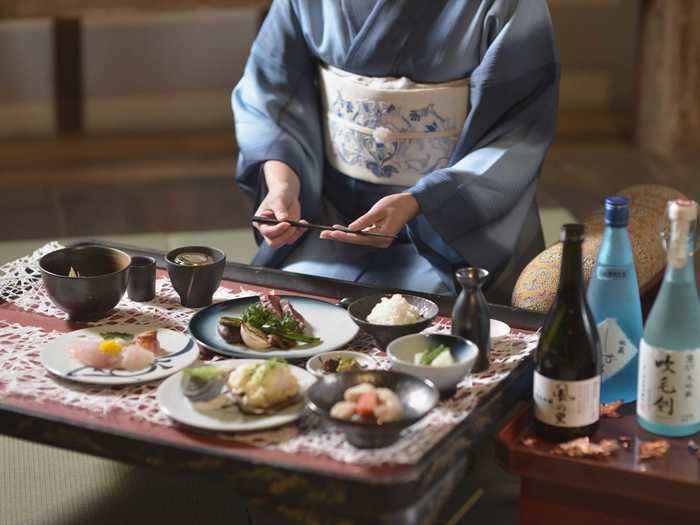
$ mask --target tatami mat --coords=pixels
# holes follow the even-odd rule
[[[184,525],[218,523],[234,525],[248,525],[248,519],[244,504],[225,483],[219,484],[206,480],[127,466],[122,464],[0,436],[0,525]]]

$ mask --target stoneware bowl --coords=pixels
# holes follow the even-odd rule
[[[413,376],[392,371],[375,371],[350,372],[323,376],[306,391],[307,407],[324,420],[346,434],[348,442],[359,448],[379,448],[388,446],[398,440],[401,431],[423,418],[438,403],[439,395],[437,388],[429,381],[420,379]],[[402,404],[403,412],[402,418],[398,421],[382,424],[348,421],[334,418],[330,416],[331,409],[336,402],[342,400],[345,390],[360,383],[370,383],[377,387],[390,388],[399,398]]]
[[[96,245],[82,245],[61,249],[44,255],[40,260],[39,264],[43,282],[49,296],[56,306],[67,313],[72,320],[95,320],[105,317],[119,302],[125,293],[131,259],[127,253],[117,249]],[[77,273],[77,277],[69,277],[71,267]]]
[[[360,298],[351,303],[348,308],[348,312],[355,323],[362,329],[374,337],[380,348],[384,349],[393,340],[406,335],[420,332],[430,325],[438,313],[438,305],[424,297],[409,295],[403,295],[407,302],[416,307],[420,313],[422,318],[419,322],[402,325],[383,325],[370,323],[366,319],[376,304],[384,297],[391,297],[391,294],[378,294]]]
[[[447,334],[411,334],[392,341],[387,348],[387,353],[391,361],[392,370],[406,373],[424,379],[430,380],[444,394],[450,394],[456,387],[470,372],[476,361],[478,354],[478,347],[472,342],[461,337]],[[436,367],[414,364],[414,358],[416,354],[433,348],[441,344],[448,347],[456,363],[450,366],[442,367]]]
[[[200,246],[186,246],[172,250],[166,254],[165,259],[170,279],[174,288],[178,294],[183,306],[191,308],[198,308],[210,305],[212,301],[213,295],[218,288],[222,279],[226,260],[225,253],[215,248]],[[186,252],[196,252],[212,256],[213,262],[195,266],[183,265],[175,262],[175,258],[180,254]]]

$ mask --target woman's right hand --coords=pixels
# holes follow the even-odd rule
[[[274,218],[278,220],[301,220],[301,208],[299,200],[300,183],[298,177],[287,164],[279,161],[267,161],[263,168],[268,191],[255,213],[257,215]],[[304,229],[292,227],[287,223],[272,225],[254,224],[269,245],[274,248],[293,243],[304,233]]]

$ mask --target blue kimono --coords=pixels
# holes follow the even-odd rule
[[[494,278],[504,272],[512,274],[499,300],[506,301],[514,276],[543,247],[534,199],[538,173],[555,129],[558,92],[559,66],[546,0],[275,0],[252,48],[243,78],[234,90],[232,100],[240,152],[236,180],[257,206],[267,192],[260,166],[269,159],[286,162],[300,178],[302,218],[315,222],[323,219],[346,224],[363,215],[379,198],[398,191],[411,191],[422,210],[388,249],[375,249],[319,239],[317,233],[309,232],[293,246],[274,249],[262,243],[253,263],[348,280],[423,291],[454,291],[452,273],[456,267],[471,265],[488,269]],[[407,77],[420,83],[435,83],[470,77],[469,112],[447,166],[425,175],[411,188],[372,183],[348,177],[333,168],[325,158],[317,73],[319,62],[366,77]],[[539,233],[524,236],[526,222]]]

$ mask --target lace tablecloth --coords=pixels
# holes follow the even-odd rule
[[[468,376],[459,386],[454,396],[442,402],[422,420],[404,431],[400,440],[390,447],[372,450],[356,449],[346,441],[343,435],[327,427],[311,414],[307,414],[297,423],[269,431],[251,433],[223,434],[219,437],[286,452],[325,455],[337,461],[365,465],[396,464],[414,464],[448,432],[470,414],[480,399],[495,387],[535,348],[538,338],[536,334],[512,334],[493,343],[491,353],[492,366],[485,372]],[[39,362],[40,347],[63,333],[34,326],[0,320],[0,394],[20,395],[40,403],[52,402],[65,404],[85,410],[98,416],[113,411],[123,411],[131,418],[159,425],[175,425],[159,409],[155,396],[159,383],[122,387],[85,386],[58,379],[47,372]],[[56,243],[49,243],[30,255],[0,267],[0,298],[24,310],[45,316],[66,320],[66,315],[52,304],[41,282],[37,267],[40,256],[61,247]],[[179,299],[165,276],[156,281],[156,299],[147,303],[134,302],[125,297],[111,316],[94,324],[104,325],[115,324],[157,325],[185,332],[193,310],[180,306]],[[368,335],[360,334],[347,348],[371,354],[383,368],[389,368],[388,360]],[[215,295],[215,301],[253,294],[243,288],[235,292],[222,286]],[[447,322],[443,321],[429,329],[435,331],[450,330]],[[203,356],[207,360],[217,360],[221,357]]]

